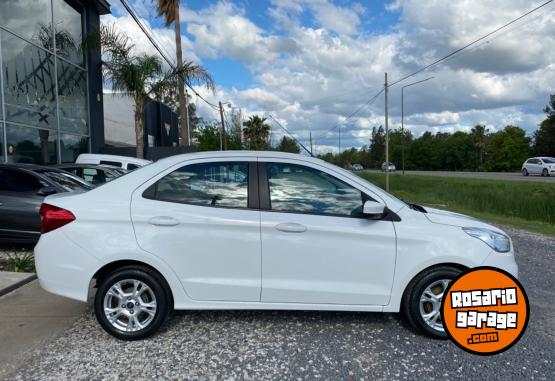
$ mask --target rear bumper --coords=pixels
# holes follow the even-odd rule
[[[89,269],[95,269],[98,265],[98,260],[87,253],[73,242],[63,233],[62,229],[58,229],[41,236],[34,250],[36,270],[40,284],[46,291],[69,298],[85,302],[87,301],[90,282],[92,276]]]

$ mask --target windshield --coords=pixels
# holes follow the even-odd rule
[[[45,171],[41,173],[60,186],[68,191],[87,191],[93,188],[83,181],[74,177],[68,173],[53,171]]]
[[[547,164],[555,164],[555,158],[542,158],[542,161]]]

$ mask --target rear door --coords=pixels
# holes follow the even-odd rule
[[[0,235],[24,238],[38,238],[40,221],[39,210],[43,197],[36,194],[40,189],[49,184],[43,183],[35,176],[24,171],[13,169],[6,169],[4,168],[0,170]]]
[[[135,191],[132,197],[132,218],[138,242],[143,249],[156,255],[169,264],[178,275],[188,295],[195,300],[226,301],[259,301],[261,288],[260,212],[258,208],[258,195],[256,165],[250,157],[232,159],[194,160],[171,168],[151,180]]]

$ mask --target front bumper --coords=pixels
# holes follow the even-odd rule
[[[506,271],[518,279],[518,266],[515,260],[514,254],[512,251],[508,253],[500,253],[492,251],[481,265],[484,266],[489,266],[501,269]]]

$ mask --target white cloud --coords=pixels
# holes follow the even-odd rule
[[[189,37],[183,42],[187,55],[201,62],[202,58],[231,58],[244,64],[253,75],[253,84],[242,90],[219,87],[216,94],[207,94],[204,89],[198,90],[214,103],[231,100],[235,107],[243,107],[247,113],[273,114],[306,143],[311,130],[319,151],[337,149],[337,129],[327,132],[374,95],[383,85],[383,75],[386,70],[392,79],[399,78],[465,44],[518,16],[533,7],[528,0],[474,0],[446,1],[394,0],[385,5],[386,11],[399,16],[398,23],[382,34],[362,29],[361,20],[368,11],[359,3],[338,5],[330,0],[272,0],[267,12],[267,23],[257,26],[248,8],[242,8],[226,1],[221,1],[195,11],[184,8],[181,16]],[[417,136],[424,131],[450,131],[467,130],[479,122],[498,130],[507,124],[517,124],[531,133],[543,117],[541,112],[549,93],[555,91],[555,50],[548,47],[555,46],[555,5],[553,4],[492,39],[412,79],[416,81],[432,75],[434,80],[405,89],[405,125]],[[342,127],[342,147],[368,145],[372,127],[383,124],[383,95],[363,110]],[[400,127],[400,84],[390,89],[390,106],[391,128]],[[199,101],[199,113],[207,118],[219,119],[217,112]],[[173,30],[156,30],[160,38],[166,38],[168,50],[173,44]],[[117,18],[119,24],[135,36],[141,37],[126,18]],[[313,26],[302,23],[307,17],[313,21]],[[150,46],[141,40],[140,46]]]

